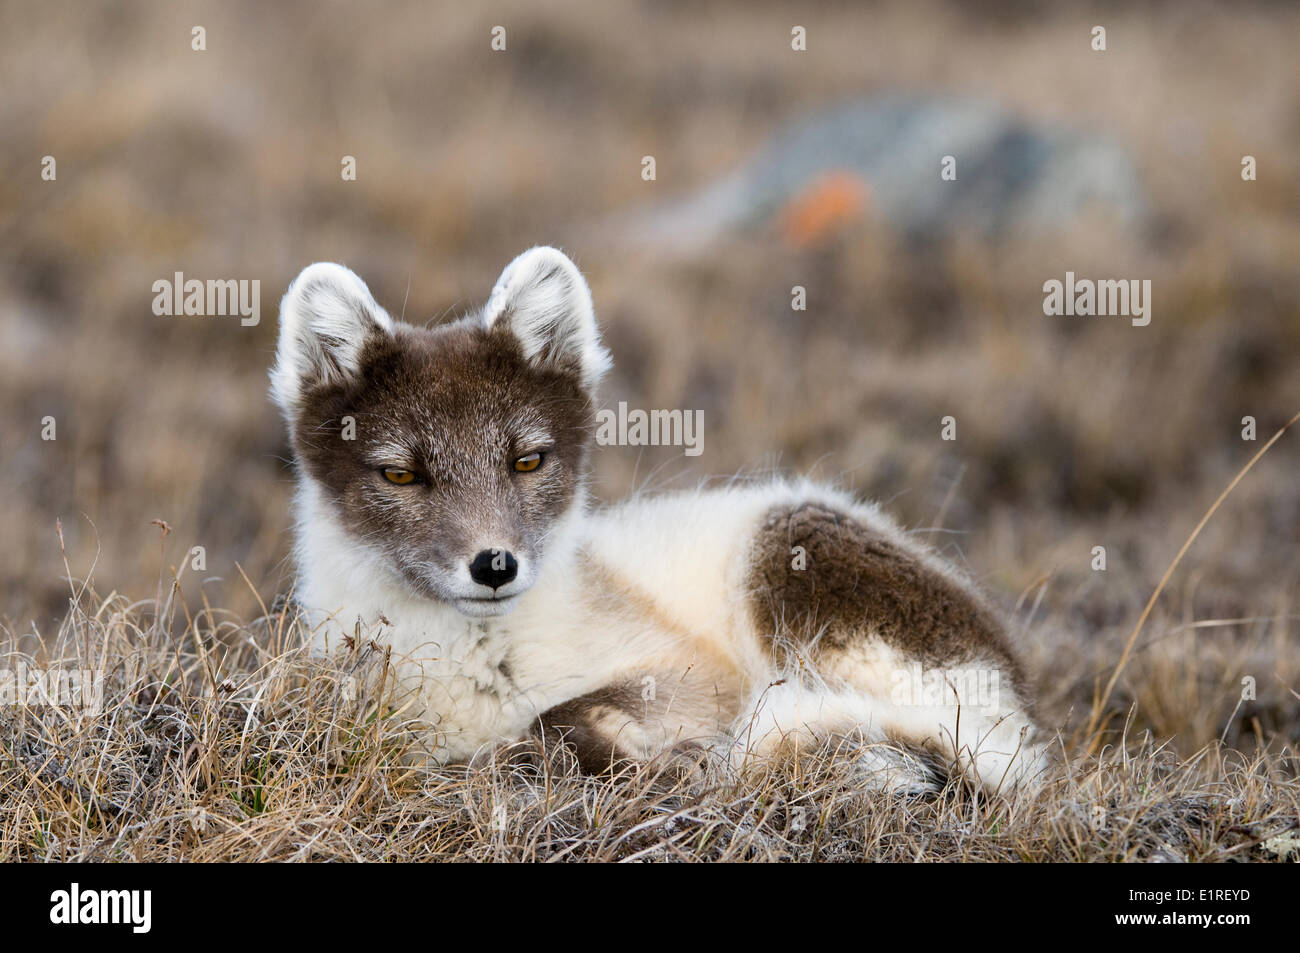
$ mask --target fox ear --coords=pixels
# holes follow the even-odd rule
[[[296,411],[303,393],[312,385],[342,381],[358,370],[360,353],[368,340],[393,334],[394,321],[377,303],[362,280],[349,269],[333,263],[316,263],[305,268],[292,283],[281,302],[279,317],[280,329],[276,363],[271,373],[273,399],[287,414]]]
[[[588,284],[572,261],[556,248],[540,246],[525,251],[507,266],[498,280],[482,316],[487,327],[505,327],[519,340],[528,359],[542,365],[574,369],[585,389],[592,390],[611,364],[609,354],[600,343]]]

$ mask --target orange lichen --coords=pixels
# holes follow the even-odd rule
[[[817,176],[793,196],[781,209],[778,218],[779,229],[786,240],[795,247],[811,247],[822,243],[865,215],[870,199],[870,187],[859,175],[843,170],[831,170]]]

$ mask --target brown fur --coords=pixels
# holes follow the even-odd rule
[[[591,773],[616,770],[632,762],[646,759],[663,750],[689,749],[721,736],[736,714],[739,699],[725,682],[711,680],[706,674],[689,667],[679,671],[666,669],[656,675],[654,696],[645,695],[639,676],[623,679],[556,706],[541,715],[533,733],[549,745],[564,744],[575,755],[581,770]]]
[[[795,638],[813,647],[815,658],[843,651],[855,641],[874,635],[925,664],[943,666],[987,658],[1001,663],[1018,694],[1025,695],[1025,677],[997,618],[973,589],[932,567],[888,538],[842,513],[812,503],[771,510],[757,534],[750,580],[751,607],[758,632]],[[792,549],[798,545],[806,551],[806,568],[794,569]]]
[[[539,717],[534,733],[548,746],[564,745],[573,753],[581,770],[590,774],[619,770],[636,760],[635,754],[622,750],[617,735],[611,736],[605,728],[603,717],[610,714],[633,723],[642,716],[644,708],[638,687],[631,681],[607,686],[553,707]]]

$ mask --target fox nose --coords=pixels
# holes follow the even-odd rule
[[[508,551],[498,549],[480,551],[469,565],[470,575],[475,582],[496,589],[512,581],[516,577],[518,566],[516,558]]]

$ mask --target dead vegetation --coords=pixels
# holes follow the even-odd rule
[[[471,17],[462,5],[396,1],[385,6],[233,3],[8,6],[0,11],[0,513],[0,670],[57,664],[105,671],[103,709],[79,720],[51,707],[0,706],[0,860],[105,859],[1281,859],[1297,841],[1300,643],[1300,433],[1282,437],[1221,504],[1134,629],[1197,521],[1261,445],[1299,409],[1300,93],[1290,62],[1298,12],[1281,4],[1100,6],[1098,14],[1034,4],[814,3],[801,7],[810,50],[791,55],[789,14],[777,4],[506,3]],[[705,454],[599,448],[594,488],[603,500],[764,466],[811,473],[874,498],[976,576],[1004,609],[1036,675],[1043,713],[1071,767],[1024,804],[988,803],[955,786],[936,799],[892,800],[862,793],[833,758],[773,767],[741,782],[712,767],[653,766],[616,782],[497,756],[468,771],[412,766],[422,737],[367,690],[345,698],[347,669],[306,659],[299,630],[270,604],[290,589],[287,445],[265,393],[278,294],[312,260],[342,260],[364,276],[380,301],[412,322],[435,321],[481,303],[503,264],[532,242],[562,243],[588,275],[615,368],[602,400],[705,412]],[[1156,212],[1151,230],[905,244],[869,218],[816,248],[791,248],[776,234],[742,233],[688,259],[625,254],[581,239],[585,222],[688,193],[731,170],[788,123],[837,103],[898,90],[989,99],[1025,118],[1112,137],[1132,153]],[[1041,284],[1066,272],[1152,280],[1152,324],[1044,317]],[[152,315],[150,283],[175,274],[261,280],[262,323]],[[1093,55],[1086,40],[1097,15],[1108,25],[1111,51]],[[489,28],[509,24],[510,52],[490,54]],[[358,156],[358,180],[340,181],[339,156]],[[658,156],[659,181],[641,181],[639,158]],[[58,157],[58,181],[36,179],[44,155]],[[958,441],[940,441],[940,418],[957,415]],[[172,573],[203,545],[207,569]],[[189,49],[194,23],[208,28],[208,52]],[[808,311],[790,311],[791,286],[808,288]],[[1259,159],[1258,182],[1239,178],[1244,154]],[[40,440],[44,417],[57,419],[58,440]],[[1256,419],[1258,441],[1242,440],[1243,417]],[[159,552],[151,519],[171,524]]]

